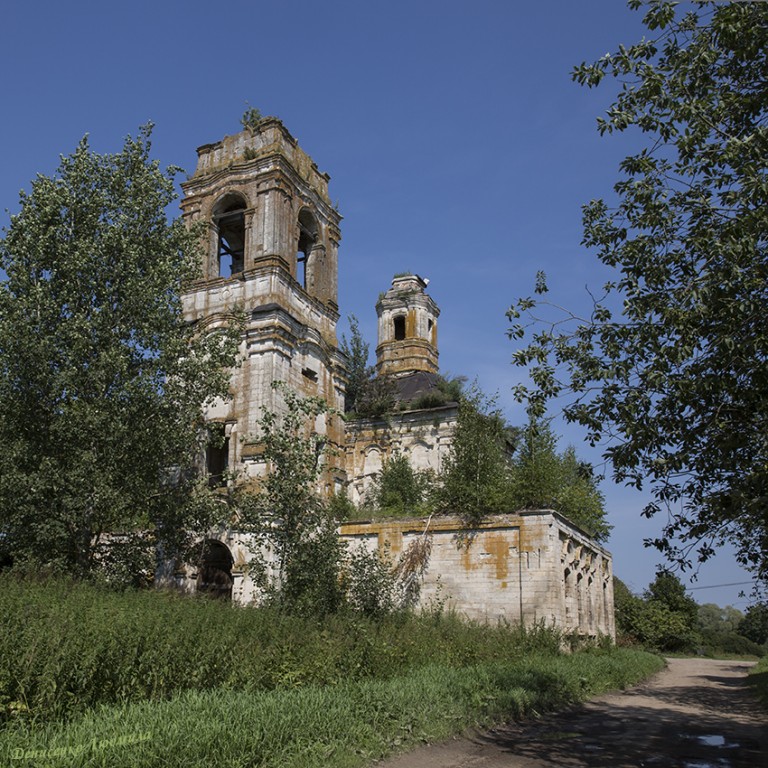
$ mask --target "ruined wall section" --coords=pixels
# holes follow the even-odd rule
[[[611,557],[586,535],[571,526],[563,517],[563,524],[559,530],[560,565],[557,584],[560,588],[561,612],[561,624],[565,631],[573,631],[583,634],[595,634],[599,632],[615,638],[614,601]]]
[[[394,561],[413,540],[427,533],[433,537],[431,555],[420,593],[420,606],[426,607],[439,601],[466,618],[489,622],[502,620],[529,626],[542,622],[582,636],[615,635],[613,615],[612,566],[611,555],[557,513],[549,511],[527,511],[490,517],[479,529],[468,531],[462,529],[460,520],[452,517],[343,524],[339,532],[348,547],[365,547],[370,551],[387,552]],[[569,570],[574,567],[574,558],[578,559],[581,578],[573,577],[573,587],[566,586]],[[562,555],[570,547],[570,558]]]
[[[615,636],[611,555],[555,511],[539,510],[497,515],[488,518],[483,525],[473,530],[463,529],[459,518],[447,516],[419,519],[343,523],[339,529],[340,541],[349,549],[362,547],[371,552],[378,551],[394,563],[412,542],[425,536],[431,537],[431,555],[421,585],[418,608],[443,605],[464,618],[483,622],[555,626],[564,633],[582,637]],[[275,557],[250,535],[231,531],[222,531],[216,538],[226,545],[232,557],[232,599],[239,604],[258,603],[263,597],[247,566],[255,555],[268,565]],[[185,591],[194,592],[199,570],[199,565],[189,564],[169,574],[165,581]]]
[[[407,456],[412,467],[417,470],[431,470],[437,473],[441,471],[451,443],[458,415],[458,408],[456,403],[438,408],[414,410],[395,413],[380,419],[360,419],[346,423],[346,438],[344,454],[346,474],[349,482],[346,492],[353,503],[360,504],[364,499],[375,477],[381,470],[386,460],[398,454]]]

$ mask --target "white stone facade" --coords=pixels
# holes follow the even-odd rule
[[[449,517],[343,524],[339,533],[350,547],[361,546],[384,553],[394,562],[413,540],[426,535],[431,538],[431,553],[420,591],[420,605],[426,609],[438,603],[468,619],[495,623],[501,621],[529,626],[542,623],[579,636],[615,636],[613,605],[612,561],[610,554],[556,512],[545,510],[492,516],[478,530],[466,531],[458,518]]]

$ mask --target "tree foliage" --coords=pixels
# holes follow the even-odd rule
[[[406,455],[399,453],[395,453],[385,460],[381,472],[375,477],[367,495],[365,506],[390,517],[416,516],[430,512],[433,493],[435,492],[436,480],[433,472],[414,469]]]
[[[697,623],[698,631],[703,635],[715,635],[735,632],[744,616],[742,612],[731,606],[722,607],[713,603],[707,603],[698,606]]]
[[[586,427],[591,444],[603,443],[616,480],[639,488],[648,482],[655,498],[644,513],[669,512],[662,536],[652,542],[672,560],[687,566],[695,549],[704,560],[725,540],[735,544],[739,562],[768,577],[768,357],[768,233],[768,112],[768,5],[764,3],[695,3],[693,11],[681,14],[672,2],[649,1],[644,19],[651,37],[574,70],[575,81],[593,88],[609,75],[621,83],[620,95],[597,125],[601,135],[637,129],[644,147],[622,161],[614,201],[594,200],[584,207],[584,245],[596,249],[600,261],[617,272],[589,317],[534,318],[536,330],[528,345],[515,354],[516,363],[529,367],[534,386],[517,389],[534,413],[542,413],[548,399],[570,391],[573,397],[564,409],[565,417]],[[539,299],[523,299],[510,309],[513,339],[526,336],[522,316],[533,313]],[[542,275],[536,292],[547,292]]]
[[[698,609],[697,604],[685,594],[684,587],[677,577],[667,572],[659,572],[642,597],[631,594],[624,584],[615,579],[615,603],[617,627],[624,637],[641,643],[649,648],[661,651],[691,651],[697,644],[696,624]]]
[[[569,446],[561,455],[556,449],[556,439],[548,423],[542,420],[532,418],[522,434],[512,465],[510,489],[510,503],[512,508],[551,509],[560,512],[598,541],[606,541],[611,529],[605,518],[604,498],[598,487],[591,465],[578,459],[574,448]]]
[[[764,645],[768,645],[768,604],[763,602],[753,604],[748,607],[743,618],[738,624],[737,631],[740,635],[757,644]]]
[[[614,608],[615,620],[617,632],[617,640],[621,641],[623,637],[631,635],[632,627],[631,622],[635,607],[636,602],[639,598],[634,595],[626,584],[614,574],[613,578]]]
[[[713,655],[727,653],[756,655],[763,656],[766,650],[756,643],[739,633],[738,628],[745,615],[731,606],[721,607],[712,603],[702,604],[698,609],[697,630],[703,652]]]
[[[363,383],[363,387],[358,393],[354,408],[357,417],[373,419],[385,416],[394,410],[396,403],[396,386],[394,380],[388,375],[373,376]]]
[[[684,585],[676,575],[662,569],[656,575],[654,581],[650,583],[644,594],[645,599],[662,605],[671,611],[684,617],[686,626],[693,629],[696,624],[699,607],[693,598],[686,594]]]
[[[258,439],[262,447],[263,472],[255,494],[241,493],[236,503],[239,510],[238,526],[254,534],[269,554],[266,560],[253,562],[251,566],[262,574],[262,582],[275,602],[290,611],[307,610],[323,614],[337,610],[343,598],[339,580],[341,553],[335,522],[317,488],[327,447],[326,438],[317,429],[318,419],[334,416],[324,399],[316,397],[300,397],[282,382],[274,381],[272,387],[280,392],[286,406],[279,412],[264,407],[260,418]],[[274,579],[267,576],[274,569]]]
[[[469,528],[476,526],[489,514],[508,511],[510,470],[507,448],[509,436],[505,422],[493,399],[485,397],[476,385],[472,385],[464,393],[459,402],[457,423],[449,453],[443,466],[438,504],[442,510],[460,515]]]
[[[259,109],[256,108],[249,105],[246,108],[240,120],[243,129],[253,132],[257,129],[259,125],[264,119]]]
[[[359,328],[359,323],[355,315],[348,317],[350,328],[349,340],[343,333],[340,348],[347,358],[347,368],[348,376],[345,403],[345,411],[349,413],[351,418],[378,418],[392,411],[396,403],[396,387],[390,376],[376,376],[375,367],[369,365],[369,344],[365,341]]]
[[[628,608],[625,619],[629,633],[633,638],[648,648],[664,652],[690,652],[695,648],[697,636],[683,614],[673,611],[661,602],[637,599]]]
[[[158,544],[169,554],[181,547],[185,532],[207,528],[213,509],[196,480],[202,406],[216,396],[227,396],[226,367],[233,365],[239,328],[203,336],[182,318],[180,294],[185,283],[198,275],[197,235],[179,221],[168,223],[164,210],[174,198],[174,168],[164,171],[150,157],[150,125],[115,154],[96,155],[84,138],[72,155],[63,158],[55,177],[37,176],[29,194],[21,193],[20,208],[0,244],[0,267],[6,274],[0,288],[0,540],[15,559],[57,564],[79,575],[105,571],[113,578],[151,574]]]
[[[347,369],[348,377],[346,390],[345,411],[356,411],[357,404],[374,375],[374,368],[368,364],[370,346],[364,339],[359,327],[359,321],[355,315],[350,315],[348,319],[350,330],[350,339],[343,333],[340,345],[340,349],[347,358]]]
[[[238,527],[253,534],[263,551],[250,565],[269,601],[290,612],[326,614],[346,606],[369,615],[377,616],[414,605],[429,557],[431,540],[427,533],[410,543],[394,562],[387,551],[372,551],[354,546],[348,549],[338,538],[336,511],[352,505],[341,497],[327,501],[320,494],[318,485],[328,448],[324,437],[317,429],[317,420],[335,415],[322,398],[299,396],[281,382],[272,382],[285,401],[285,408],[278,412],[264,408],[259,423],[264,471],[255,492],[241,484],[233,489],[233,505],[238,511]],[[392,476],[416,478],[416,485],[404,494],[410,503],[418,498],[420,481],[404,457],[396,457]],[[392,485],[385,480],[383,499],[388,503],[403,503],[403,497],[391,499]]]

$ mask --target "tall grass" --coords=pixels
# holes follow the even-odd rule
[[[181,691],[234,690],[251,692],[395,676],[438,660],[442,666],[458,667],[518,657],[534,651],[556,653],[561,639],[556,632],[542,628],[526,631],[471,625],[448,616],[418,617],[406,614],[371,620],[356,614],[335,615],[324,620],[291,616],[271,610],[238,608],[218,601],[192,599],[161,592],[129,592],[118,594],[89,584],[59,580],[38,583],[0,575],[0,721],[25,717],[40,720],[68,717],[99,705],[144,700],[161,701]]]
[[[308,685],[302,688],[255,692],[224,690],[182,692],[169,701],[132,703],[96,709],[68,723],[51,723],[33,728],[18,722],[0,734],[0,761],[7,765],[104,766],[183,768],[200,765],[314,768],[354,768],[421,742],[443,738],[469,726],[532,714],[577,701],[604,689],[632,684],[664,665],[659,658],[636,650],[589,651],[568,656],[535,654],[509,661],[480,664],[459,669],[432,665],[389,680],[351,680],[331,686]]]
[[[747,679],[764,707],[768,712],[768,656],[764,656],[750,671]]]

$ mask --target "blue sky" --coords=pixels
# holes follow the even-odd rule
[[[599,138],[594,119],[609,106],[616,86],[609,82],[592,92],[571,83],[571,68],[642,37],[641,17],[619,0],[520,2],[513,0],[435,0],[247,2],[210,3],[197,0],[119,3],[43,1],[5,5],[0,50],[5,119],[0,122],[4,160],[0,183],[0,208],[18,209],[18,192],[38,173],[51,173],[87,132],[96,151],[118,151],[124,137],[149,120],[155,122],[153,153],[162,163],[194,171],[196,147],[240,130],[239,119],[248,104],[280,118],[322,170],[331,175],[330,193],[343,213],[339,297],[343,331],[348,314],[356,314],[372,349],[376,344],[375,301],[397,271],[412,270],[430,279],[429,291],[440,307],[440,359],[442,371],[476,378],[487,392],[494,392],[512,424],[525,421],[509,390],[521,377],[510,362],[514,346],[506,337],[506,309],[517,297],[531,293],[537,269],[547,272],[553,300],[577,311],[587,306],[586,285],[597,290],[609,275],[581,245],[581,205],[596,197],[610,196],[619,160],[635,146],[635,136]],[[603,486],[615,531],[609,543],[617,575],[638,591],[652,579],[660,556],[642,546],[642,539],[657,534],[658,524],[640,519],[644,496],[606,482]],[[695,587],[749,581],[727,551],[702,570]],[[737,586],[694,590],[696,601],[746,606]],[[561,427],[562,447],[572,442],[583,457],[598,461],[577,429]]]

